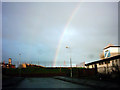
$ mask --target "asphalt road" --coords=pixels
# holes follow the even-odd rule
[[[68,82],[67,82],[60,80],[52,78],[25,78],[22,82],[18,83],[20,84],[15,87],[18,88],[89,88],[91,87],[76,84]]]

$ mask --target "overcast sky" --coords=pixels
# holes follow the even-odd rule
[[[13,62],[13,63],[17,63],[17,61],[21,60],[21,62],[34,63],[44,65],[49,66],[53,65],[55,56],[56,56],[56,51],[58,48],[58,46],[60,46],[58,54],[57,53],[56,66],[58,66],[63,65],[65,60],[66,65],[69,65],[69,59],[71,55],[73,65],[78,64],[84,61],[87,63],[95,60],[99,60],[99,55],[102,51],[104,47],[108,45],[110,43],[116,45],[118,44],[118,4],[114,2],[108,3],[103,2],[103,3],[98,2],[98,3],[93,2],[89,3],[85,2],[77,3],[72,3],[68,2],[68,3],[63,2],[59,3],[49,2],[42,3],[44,2],[35,3],[23,2],[14,3],[4,2],[2,8],[2,52],[2,56],[3,60],[8,61],[8,58],[12,58]],[[69,26],[68,24],[66,31],[65,29],[66,25],[69,21]],[[66,49],[65,46],[70,46],[70,49]],[[21,53],[21,57],[20,58],[19,53]],[[61,43],[59,43],[60,41],[61,39]]]

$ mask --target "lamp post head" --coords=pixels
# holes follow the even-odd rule
[[[66,48],[69,48],[67,45]]]

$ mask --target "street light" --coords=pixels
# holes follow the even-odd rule
[[[20,71],[19,72],[19,76],[21,76],[21,64],[20,66],[21,62],[21,53],[18,55],[20,56],[19,59],[19,67]]]
[[[70,74],[72,78],[72,63],[71,54],[70,56],[70,61],[71,73]],[[67,49],[72,49],[70,47],[66,46]],[[70,51],[70,53],[71,53],[71,52]]]

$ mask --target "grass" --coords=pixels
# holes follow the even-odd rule
[[[50,76],[55,75],[59,75],[70,76],[70,72],[71,72],[70,68],[47,68],[33,67],[29,67],[27,68],[20,68],[22,69],[16,68],[5,68],[1,71],[3,71],[3,74],[7,75],[11,75],[15,76],[16,75],[17,76],[21,74],[22,75],[27,75],[25,76],[29,75],[27,76],[33,75],[34,77],[34,75],[38,76],[42,75],[42,76],[46,75],[45,76],[49,75],[47,76],[52,75]],[[75,77],[78,77],[78,74],[79,70],[83,70],[82,71],[86,68],[72,68],[72,72],[73,72]]]

